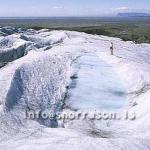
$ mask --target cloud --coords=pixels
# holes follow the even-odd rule
[[[121,11],[128,10],[130,9],[128,7],[120,7],[118,8],[115,9]]]
[[[133,12],[146,13],[150,13],[150,9],[134,8],[124,7],[121,7],[113,9],[115,12]]]
[[[53,9],[63,9],[65,7],[61,6],[54,6]]]

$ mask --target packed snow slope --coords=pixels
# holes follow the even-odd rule
[[[150,99],[150,44],[136,44],[133,42],[125,42],[120,39],[103,36],[92,35],[70,31],[51,31],[44,29],[37,31],[31,29],[26,30],[9,27],[0,27],[0,150],[62,150],[100,150],[150,150]],[[25,113],[29,110],[47,110],[54,113],[64,111],[74,112],[75,110],[70,108],[81,109],[88,105],[92,105],[93,109],[99,104],[97,100],[98,91],[91,90],[89,96],[96,97],[96,105],[89,101],[88,104],[80,101],[83,95],[80,95],[80,86],[84,85],[88,86],[87,79],[93,88],[99,84],[103,84],[102,90],[107,94],[98,96],[108,98],[108,89],[115,92],[117,86],[120,94],[125,92],[126,95],[124,99],[125,104],[120,106],[120,113],[127,111],[136,114],[136,119],[132,120],[77,120],[58,122],[60,121],[39,118],[35,120],[28,119]],[[70,87],[73,79],[78,73],[79,79],[74,88],[76,94],[80,96],[76,103],[76,98],[70,100],[66,98],[66,93]],[[95,59],[86,59],[86,63],[93,64],[93,73],[90,72],[88,67],[82,70],[82,64],[77,71],[75,66],[76,62],[85,63],[85,58],[91,54]],[[112,74],[98,77],[97,67],[100,65],[107,65],[108,71],[104,66],[100,67],[101,73],[108,74]],[[114,45],[114,56],[110,55],[110,51],[111,41]],[[90,88],[85,87],[82,92],[87,92]],[[64,107],[64,104],[67,105],[67,100],[69,101],[70,107]],[[83,70],[85,72],[86,80],[83,77]],[[92,77],[99,81],[91,81]],[[108,82],[106,87],[106,82]]]

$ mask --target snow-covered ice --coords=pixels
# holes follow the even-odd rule
[[[71,90],[69,90],[68,94],[68,98],[67,98],[65,103],[70,107],[73,109],[88,110],[88,109],[105,110],[109,110],[113,111],[121,108],[124,107],[126,99],[126,93],[125,89],[120,81],[120,80],[116,72],[114,71],[112,66],[104,61],[100,60],[98,57],[93,54],[87,54],[80,57],[75,64],[78,70],[76,74],[75,78],[72,82],[72,86]]]
[[[50,31],[46,29],[37,31],[33,30],[26,30],[9,27],[0,27],[0,63],[2,63],[0,70],[0,150],[47,150],[52,149],[61,150],[84,150],[88,149],[93,150],[97,150],[101,149],[106,150],[150,150],[150,123],[149,119],[150,115],[150,66],[150,44],[136,44],[130,41],[126,42],[122,41],[121,39],[103,36],[91,35],[83,33],[67,31]],[[76,109],[89,108],[103,108],[108,109],[119,108],[120,113],[126,111],[134,112],[136,115],[136,120],[117,120],[113,121],[97,120],[74,120],[64,122],[64,127],[59,127],[59,122],[39,119],[35,120],[26,119],[26,111],[39,109],[44,110],[46,109],[53,112],[57,112],[61,111],[64,104],[69,102],[70,108],[62,111],[75,111],[71,107]],[[110,55],[110,47],[112,41],[114,45],[114,56]],[[72,86],[73,79],[77,80],[74,88],[68,90],[68,87]],[[73,98],[66,98],[66,94],[67,90],[72,94]],[[80,93],[86,93],[89,92],[88,97]],[[77,73],[78,78],[74,77]],[[55,126],[59,128],[50,128]],[[79,96],[79,100],[75,98]],[[106,98],[107,102],[104,101]]]

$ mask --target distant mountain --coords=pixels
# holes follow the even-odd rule
[[[145,13],[141,13],[132,12],[128,13],[118,13],[117,16],[124,17],[150,17],[150,14]]]

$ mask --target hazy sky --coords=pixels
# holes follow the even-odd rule
[[[0,15],[1,17],[12,16],[16,17],[17,16],[103,16],[114,15],[119,12],[136,12],[150,12],[150,0],[0,0]]]

